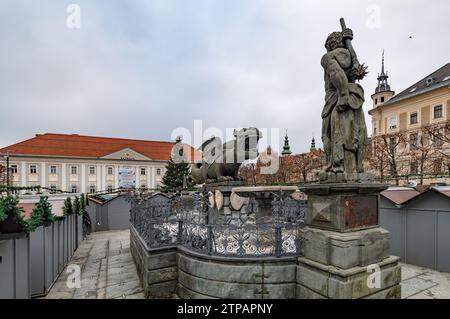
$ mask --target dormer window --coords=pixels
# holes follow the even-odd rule
[[[430,78],[427,78],[426,82],[427,86],[432,85],[430,84],[434,83],[434,78],[432,77],[428,77]]]

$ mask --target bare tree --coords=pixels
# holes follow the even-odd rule
[[[449,150],[450,142],[450,121],[445,121],[447,122],[430,125],[426,126],[422,129],[429,135],[435,150],[435,157],[439,155],[447,169],[448,173],[450,177],[450,148]]]
[[[367,157],[366,159],[369,165],[370,169],[377,172],[380,178],[380,182],[384,182],[385,176],[385,172],[388,166],[388,161],[387,154],[384,148],[384,143],[378,139],[373,139],[370,144],[367,151]]]
[[[420,185],[423,185],[424,179],[424,175],[425,171],[429,168],[431,163],[431,159],[435,150],[433,143],[433,140],[427,129],[424,128],[416,132],[409,133],[409,153],[411,164],[411,166],[416,168],[414,173],[420,176]]]
[[[405,132],[398,132],[394,133],[382,135],[375,138],[375,142],[377,146],[377,151],[385,153],[382,155],[377,154],[377,156],[387,160],[386,168],[389,169],[390,176],[394,179],[397,186],[399,185],[400,181],[400,174],[402,170],[404,163],[404,158],[406,146]],[[383,169],[384,172],[384,166]]]

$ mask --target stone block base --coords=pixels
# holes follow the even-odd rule
[[[389,247],[390,235],[388,231],[381,228],[377,228],[348,233],[342,233],[330,231],[310,227],[306,227],[301,230],[304,240],[304,257],[311,260],[322,264],[344,269],[355,267],[363,267],[373,263],[377,263],[388,257],[387,251]]]
[[[297,298],[302,299],[317,299],[321,298],[334,299],[386,298],[400,298],[401,267],[398,263],[399,257],[389,257],[369,267],[355,267],[348,269],[342,269],[312,261],[306,258],[299,258],[298,262],[297,277]],[[373,273],[374,268],[379,269],[379,272]]]
[[[133,227],[131,227],[130,234],[130,249],[144,290],[147,298],[161,298],[170,297],[176,293],[178,273],[177,264],[176,248],[156,251],[147,250],[144,243],[136,232]]]
[[[272,260],[236,260],[221,258],[217,258],[197,255],[187,251],[180,250],[178,256],[178,297],[186,299],[208,298],[243,299],[294,299],[296,295],[296,258]]]

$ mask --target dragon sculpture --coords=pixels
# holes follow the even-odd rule
[[[194,185],[203,184],[207,182],[220,182],[237,180],[241,180],[238,174],[239,168],[244,161],[254,159],[258,157],[258,141],[262,138],[262,134],[260,130],[256,128],[246,128],[239,130],[234,130],[233,136],[236,138],[223,144],[221,138],[213,137],[203,143],[199,150],[203,153],[203,158],[201,163],[195,163],[191,168],[187,180],[190,185]]]

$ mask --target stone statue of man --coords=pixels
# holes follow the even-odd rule
[[[363,171],[363,159],[367,144],[367,130],[362,108],[364,101],[364,90],[356,81],[364,78],[367,73],[365,65],[360,65],[351,44],[353,33],[351,29],[344,28],[345,24],[343,20],[343,32],[333,32],[327,39],[325,45],[327,52],[322,58],[321,63],[325,72],[325,89],[326,93],[325,104],[322,114],[322,138],[327,161],[326,172],[343,173],[347,176],[356,176]]]

